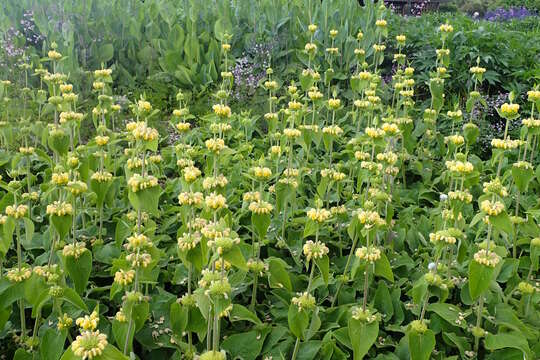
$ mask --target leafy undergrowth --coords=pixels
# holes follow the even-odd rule
[[[42,67],[22,66],[22,75],[34,73],[42,80],[36,90],[2,81],[3,119],[1,124],[2,164],[0,318],[1,353],[16,359],[264,359],[532,359],[540,357],[538,264],[540,255],[538,146],[540,91],[531,89],[521,110],[513,93],[497,111],[506,126],[491,143],[493,157],[484,161],[470,151],[480,135],[475,121],[486,105],[480,92],[486,69],[474,62],[465,76],[472,86],[466,99],[452,103],[444,85],[451,65],[448,47],[454,28],[448,23],[440,26],[436,43],[436,59],[423,74],[415,73],[403,51],[407,35],[388,38],[387,9],[367,4],[365,10],[373,14],[366,26],[342,43],[337,40],[342,28],[322,35],[316,24],[305,25],[310,41],[297,54],[302,68],[295,83],[283,84],[270,67],[260,85],[269,93],[263,115],[228,106],[233,82],[230,35],[220,33],[223,81],[212,99],[213,107],[200,115],[190,113],[188,100],[181,91],[175,96],[179,107],[170,114],[162,113],[142,97],[129,105],[114,103],[111,68],[93,72],[93,98],[79,99],[62,68],[63,56],[52,43]],[[354,59],[346,89],[335,78],[333,68],[345,46],[353,47]],[[384,62],[386,43],[394,47],[395,74],[383,83],[379,66]],[[414,102],[417,78],[425,78],[430,98],[425,109]],[[510,126],[521,126],[520,139],[509,138]],[[81,103],[95,106],[85,114]]]

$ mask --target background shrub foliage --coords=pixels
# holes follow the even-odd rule
[[[538,27],[531,19],[495,25],[460,15],[431,14],[402,19],[383,6],[342,1],[117,1],[21,1],[4,2],[0,95],[0,173],[0,354],[16,359],[348,359],[534,359],[540,357],[538,267],[540,254],[538,150],[539,146]]]

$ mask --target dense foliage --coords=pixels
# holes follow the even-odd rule
[[[0,98],[0,355],[18,360],[233,359],[378,359],[382,360],[477,359],[537,359],[540,355],[540,281],[538,274],[540,256],[539,147],[538,29],[532,22],[493,24],[461,16],[428,15],[403,19],[380,5],[340,1],[295,1],[225,2],[184,1],[175,8],[172,1],[72,1],[61,7],[53,0],[7,2],[3,25],[21,17],[24,30],[6,27]]]

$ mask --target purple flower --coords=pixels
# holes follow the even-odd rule
[[[536,16],[536,14],[525,7],[517,7],[503,8],[501,7],[494,10],[486,12],[483,19],[490,21],[507,21],[515,19],[523,19],[532,16]]]

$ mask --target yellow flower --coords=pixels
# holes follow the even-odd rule
[[[144,177],[139,174],[134,174],[129,179],[127,184],[133,193],[149,188],[151,188],[157,186],[158,186],[158,179],[151,175]]]
[[[158,131],[155,129],[150,127],[144,122],[137,122],[134,126],[130,126],[130,124],[127,125],[134,128],[131,131],[133,136],[136,140],[153,141],[157,139],[159,135]]]
[[[226,147],[224,140],[220,138],[213,138],[205,141],[206,148],[211,151],[215,153],[218,153]]]
[[[99,316],[97,312],[94,310],[89,316],[87,315],[84,316],[76,319],[76,325],[80,327],[83,330],[94,330],[97,328],[99,320]]]
[[[110,173],[106,171],[99,171],[92,174],[91,179],[92,180],[102,183],[111,181],[113,177],[114,176]]]
[[[5,212],[7,216],[14,217],[12,218],[18,219],[22,218],[27,214],[28,210],[28,206],[23,204],[21,204],[17,206],[13,205],[13,206],[10,205],[5,208]]]
[[[19,152],[24,155],[29,155],[34,154],[35,150],[35,148],[33,147],[19,147]]]
[[[287,128],[283,130],[284,135],[289,138],[297,138],[301,136],[301,131],[297,129],[291,128]]]
[[[338,136],[342,134],[343,132],[343,130],[337,125],[331,125],[333,126],[328,126],[323,128],[322,131],[324,134],[328,134],[334,136]]]
[[[539,101],[540,99],[540,90],[532,90],[527,92],[528,98],[529,101],[534,102]]]
[[[49,58],[56,61],[61,59],[62,57],[61,53],[60,53],[55,50],[50,50],[47,55],[48,55]]]
[[[331,212],[328,210],[323,208],[319,209],[312,208],[308,210],[307,215],[309,219],[315,222],[322,223],[329,219],[331,216]]]
[[[321,258],[324,256],[328,254],[329,250],[327,246],[323,243],[320,241],[316,241],[314,242],[310,240],[304,244],[303,248],[303,252],[308,262],[312,259],[316,259]]]
[[[59,216],[72,215],[73,211],[72,205],[70,203],[64,202],[56,201],[51,204],[47,205],[46,213],[49,215]]]
[[[505,208],[505,206],[502,202],[498,201],[495,201],[485,200],[481,202],[480,207],[481,211],[491,216],[496,216],[503,212]]]
[[[511,104],[505,103],[501,106],[500,111],[501,115],[506,118],[510,118],[515,117],[518,113],[520,107],[519,104]]]
[[[499,263],[501,259],[499,255],[498,255],[494,252],[487,250],[484,249],[480,250],[474,254],[474,261],[482,265],[494,268]]]
[[[101,136],[99,135],[95,137],[96,144],[100,146],[104,146],[108,144],[109,140],[109,137],[107,136]]]
[[[133,282],[135,275],[135,270],[125,270],[119,269],[121,270],[116,271],[114,277],[114,282],[120,285],[125,286],[129,285]]]
[[[273,210],[273,206],[269,203],[265,201],[261,200],[257,200],[250,203],[249,208],[250,211],[256,214],[260,215],[264,215],[268,214]]]
[[[21,282],[29,278],[32,274],[32,269],[26,265],[23,265],[20,269],[18,268],[9,269],[6,274],[7,279],[12,282]]]
[[[183,192],[178,195],[179,204],[184,205],[189,205],[187,206],[196,205],[200,205],[202,202],[204,198],[203,194],[200,192]]]
[[[473,164],[467,161],[452,160],[448,160],[445,164],[448,169],[453,172],[461,174],[466,174],[471,173],[474,169]]]
[[[372,139],[378,139],[383,138],[385,134],[384,130],[376,128],[370,127],[366,127],[365,130],[366,135]]]
[[[375,262],[381,258],[381,251],[377,247],[373,246],[366,247],[364,246],[359,248],[358,248],[355,253],[356,257],[360,259],[360,260],[364,260],[372,263]]]
[[[226,198],[222,195],[214,192],[206,196],[205,201],[206,206],[211,209],[216,210],[223,208],[227,208]]]
[[[374,43],[373,48],[375,51],[376,52],[384,52],[386,48],[386,45],[382,44],[375,44]]]
[[[376,26],[379,27],[383,28],[387,26],[387,21],[383,19],[380,19],[376,21]]]
[[[86,244],[83,242],[76,242],[74,243],[65,245],[62,251],[63,256],[68,257],[72,257],[76,259],[77,259],[87,250],[86,248]]]
[[[153,244],[147,236],[143,234],[135,234],[131,236],[130,235],[127,239],[126,238],[127,242],[124,246],[128,251],[132,251],[143,250],[149,248],[153,246]]]
[[[404,44],[406,40],[406,36],[401,34],[402,35],[397,35],[396,38],[397,42],[401,44]]]
[[[447,23],[448,24],[444,24],[440,25],[439,30],[444,33],[450,33],[454,31],[453,26]]]
[[[480,74],[484,74],[486,71],[486,69],[482,67],[476,66],[474,66],[470,68],[470,72],[473,74],[477,75]]]
[[[214,104],[212,108],[215,114],[220,117],[223,118],[230,118],[231,116],[231,110],[229,106],[222,104]]]
[[[199,232],[194,232],[196,233],[185,233],[177,239],[179,249],[184,252],[187,251],[194,249],[199,243],[201,239],[201,236]]]
[[[298,296],[292,298],[291,303],[297,306],[299,312],[303,310],[311,310],[315,307],[316,303],[316,299],[310,294],[307,292],[302,292],[304,293],[299,293],[297,294]]]
[[[61,331],[65,329],[67,329],[71,327],[73,323],[73,319],[70,317],[65,313],[64,312],[63,316],[58,318],[58,320],[57,329]]]
[[[184,179],[185,181],[189,183],[195,181],[201,174],[201,172],[197,167],[193,166],[188,166],[183,169]]]
[[[62,186],[67,184],[69,181],[69,174],[66,172],[60,172],[58,173],[53,173],[51,178],[51,182],[56,185],[58,186]]]
[[[505,139],[506,140],[500,139],[492,139],[491,144],[494,148],[498,149],[509,150],[514,149],[521,145],[521,141],[519,140]]]
[[[267,179],[271,177],[272,173],[271,169],[267,167],[261,167],[257,166],[252,168],[252,171],[255,177],[261,180]]]
[[[101,355],[108,343],[106,334],[102,334],[98,331],[84,331],[75,339],[71,345],[71,349],[75,355],[79,357],[83,360],[92,359]]]

